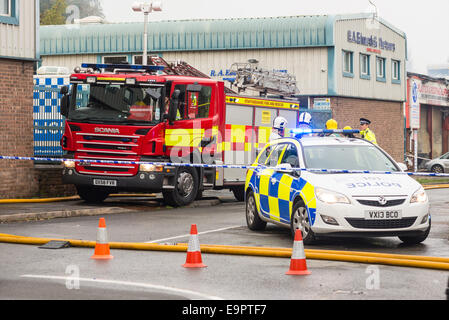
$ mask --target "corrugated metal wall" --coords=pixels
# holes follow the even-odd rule
[[[261,68],[272,70],[285,70],[289,73],[296,76],[299,90],[301,94],[327,94],[327,73],[321,71],[321,69],[327,70],[327,48],[300,48],[298,49],[280,49],[246,50],[211,51],[193,52],[171,52],[163,53],[163,58],[168,61],[183,60],[192,65],[204,73],[211,75],[212,69],[217,75],[221,70],[224,75],[228,69],[229,70],[232,64],[238,62],[246,62],[250,59],[257,59]],[[224,77],[216,77],[219,79]]]
[[[69,73],[73,71],[76,66],[80,67],[82,63],[97,63],[97,55],[91,55],[75,55],[53,56],[42,56],[42,66],[55,66],[66,67],[69,69]]]
[[[337,91],[339,95],[354,97],[360,97],[385,100],[401,101],[405,101],[406,75],[405,65],[406,59],[406,39],[391,29],[380,22],[372,23],[370,19],[349,19],[347,20],[337,20],[335,28],[335,70]],[[360,32],[364,36],[377,36],[377,39],[381,38],[395,44],[396,48],[394,52],[381,49],[381,54],[366,51],[369,47],[359,44],[348,42],[348,31]],[[343,50],[353,51],[353,78],[343,76]],[[360,74],[360,53],[370,54],[370,66],[371,74],[369,80],[361,79]],[[385,69],[386,73],[385,82],[376,81],[376,56],[386,58],[386,65]],[[391,60],[393,59],[401,61],[401,84],[392,83],[392,73]]]
[[[36,23],[35,4],[35,0],[26,0],[24,1],[18,1],[19,6],[18,10],[18,14],[20,21],[18,26],[9,24],[0,23],[0,56],[7,57],[22,58],[33,59],[36,57],[35,42],[35,27]]]

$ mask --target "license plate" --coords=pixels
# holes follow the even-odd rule
[[[117,181],[115,180],[108,180],[94,179],[93,181],[93,185],[98,186],[117,186]]]
[[[365,212],[365,219],[368,220],[384,220],[401,219],[402,217],[402,211],[400,210],[368,210],[366,211]]]

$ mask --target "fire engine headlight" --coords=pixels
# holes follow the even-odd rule
[[[345,195],[335,192],[321,188],[316,188],[315,191],[316,196],[319,200],[328,204],[332,204],[339,203],[348,204],[352,203],[350,201]]]
[[[67,160],[69,161],[64,161],[64,164],[65,168],[75,168],[75,163],[76,165],[75,161],[73,161]]]
[[[414,193],[411,198],[410,203],[424,203],[428,201],[428,198],[426,193],[424,189],[420,189]]]
[[[97,79],[96,77],[87,77],[86,79],[86,83],[91,84],[96,83]]]
[[[139,169],[139,171],[144,172],[163,172],[163,166],[161,166],[150,164],[140,164]]]
[[[136,79],[134,78],[127,78],[126,80],[126,84],[129,85],[135,85],[136,83]]]

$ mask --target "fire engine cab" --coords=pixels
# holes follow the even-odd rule
[[[221,81],[216,81],[196,74],[192,76],[178,75],[169,64],[149,65],[124,65],[84,64],[69,77],[71,85],[62,88],[61,113],[66,119],[65,130],[61,143],[69,160],[64,163],[63,182],[76,185],[79,196],[87,202],[101,202],[114,192],[145,192],[162,193],[166,203],[173,206],[184,206],[199,198],[206,189],[231,189],[237,199],[243,201],[246,169],[232,169],[157,165],[157,163],[180,163],[249,165],[253,163],[259,150],[268,143],[273,120],[280,115],[290,120],[291,128],[295,128],[299,111],[299,103],[294,100],[269,99],[260,97],[247,97],[232,93]],[[114,164],[113,162],[137,162],[141,164]]]

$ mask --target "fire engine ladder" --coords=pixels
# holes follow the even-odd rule
[[[174,62],[169,63],[160,57],[154,56],[149,58],[150,64],[157,66],[164,66],[164,72],[168,75],[173,75],[186,76],[211,79],[210,77],[195,68],[184,61],[179,60]],[[237,94],[232,90],[225,87],[225,93],[230,94]]]
[[[297,88],[296,77],[285,72],[277,71],[269,71],[259,68],[257,60],[249,60],[248,63],[234,63],[231,67],[231,74],[235,75],[236,77],[231,87],[236,87],[239,93],[248,89],[258,91],[261,96],[266,96],[267,94],[271,94],[283,96],[291,96],[299,93],[299,89]]]

